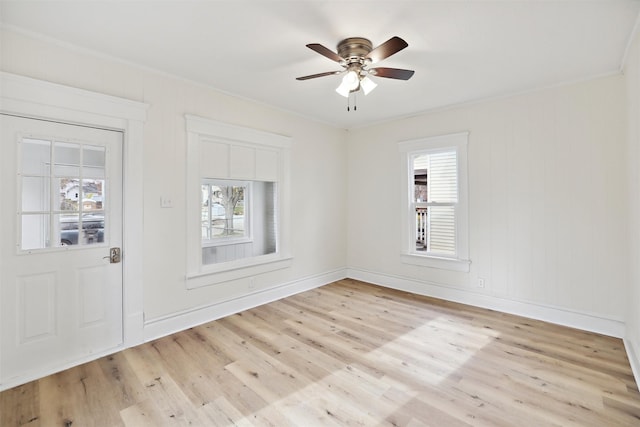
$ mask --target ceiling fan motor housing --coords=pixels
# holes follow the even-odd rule
[[[342,40],[337,46],[338,54],[341,58],[343,58],[347,65],[354,63],[364,64],[365,58],[371,51],[373,47],[371,41],[365,38],[359,37],[353,37]]]

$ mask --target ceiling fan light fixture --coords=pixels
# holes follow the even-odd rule
[[[359,75],[358,77],[358,72],[354,70],[350,70],[343,78],[341,84],[336,90],[336,92],[345,97],[348,97],[350,92],[357,90],[360,84]]]
[[[336,91],[337,93],[344,97],[348,97],[350,92],[351,91],[342,84],[336,89]]]
[[[365,95],[368,95],[371,91],[377,87],[377,84],[372,80],[366,76],[364,76],[360,81],[360,86],[362,89]]]

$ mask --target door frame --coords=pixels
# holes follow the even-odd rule
[[[96,359],[110,353],[139,344],[144,341],[143,288],[143,157],[143,129],[147,114],[148,104],[44,81],[4,72],[0,72],[0,112],[26,117],[121,131],[123,135],[123,241],[123,344],[103,354],[93,354],[81,360],[74,361],[73,365]],[[3,384],[0,391],[52,373],[43,371],[34,373],[33,377],[16,379],[14,384]],[[0,256],[0,270],[4,261]],[[72,365],[58,367],[64,370]]]

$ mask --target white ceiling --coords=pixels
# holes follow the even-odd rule
[[[531,90],[618,72],[640,10],[640,0],[560,1],[427,1],[423,0],[367,1],[311,1],[236,0],[228,1],[2,1],[0,5],[0,20],[4,26],[40,35],[204,84],[228,93],[250,99],[343,128],[352,128],[450,105]],[[414,69],[416,73],[410,81],[374,78],[379,85],[369,96],[358,95],[356,111],[346,112],[346,99],[334,92],[342,76],[332,76],[298,82],[294,77],[340,69],[339,65],[305,47],[309,43],[320,43],[334,51],[342,38],[358,36],[369,38],[375,47],[396,34],[408,42],[408,48],[380,62],[379,66]]]

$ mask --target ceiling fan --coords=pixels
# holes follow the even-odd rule
[[[348,97],[352,93],[362,89],[365,96],[378,85],[368,76],[380,77],[403,80],[409,80],[415,72],[411,70],[383,67],[368,68],[372,64],[378,62],[400,51],[409,45],[399,37],[395,36],[375,48],[368,39],[360,37],[347,38],[338,43],[336,53],[320,44],[314,43],[305,45],[310,49],[340,64],[343,68],[342,70],[325,72],[296,78],[299,80],[305,80],[332,75],[345,74],[340,85],[336,90],[341,96]]]

